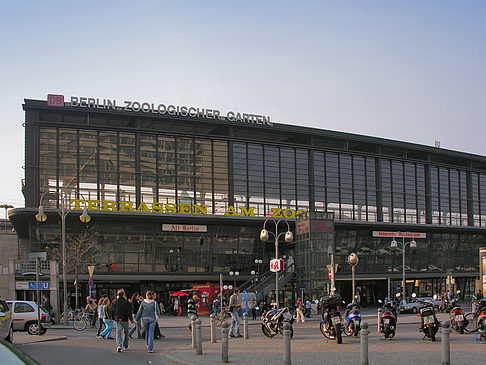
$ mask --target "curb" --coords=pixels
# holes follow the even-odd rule
[[[17,345],[23,345],[35,343],[47,342],[54,341],[67,340],[67,336],[60,336],[56,337],[46,338],[41,338],[37,340],[26,341],[22,342],[16,342],[14,336],[14,344]]]

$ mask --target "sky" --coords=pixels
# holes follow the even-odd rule
[[[486,1],[412,1],[385,0],[351,1],[143,1],[0,1],[0,114],[2,169],[0,204],[24,205],[20,182],[24,177],[24,136],[22,103],[24,98],[45,100],[48,93],[122,100],[134,100],[242,112],[269,116],[273,122],[354,133],[433,146],[438,139],[441,148],[486,156],[483,125],[486,118]]]

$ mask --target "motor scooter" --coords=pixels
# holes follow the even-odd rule
[[[421,324],[420,331],[424,333],[424,339],[427,337],[431,339],[432,341],[436,342],[436,334],[440,326],[440,324],[436,316],[436,312],[433,303],[429,302],[424,302],[419,300],[423,306],[419,310],[419,316],[421,320]],[[416,298],[416,294],[414,292],[411,297]],[[434,299],[438,298],[434,295]]]
[[[451,305],[450,318],[451,328],[462,334],[463,334],[465,329],[467,325],[466,321],[468,321],[465,317],[464,311],[458,303],[458,298],[455,298],[451,300],[450,305]],[[458,296],[462,292],[459,290],[456,292]]]
[[[384,335],[385,339],[391,339],[395,336],[397,324],[397,318],[396,305],[395,301],[388,300],[384,302],[382,308],[382,312],[380,322],[380,330]],[[379,304],[383,303],[381,300],[378,300]]]
[[[346,321],[345,324],[344,331],[347,336],[351,336],[358,337],[360,329],[361,321],[361,315],[359,309],[359,305],[356,303],[349,303],[346,307],[344,316]]]

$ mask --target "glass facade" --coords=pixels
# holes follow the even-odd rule
[[[207,214],[225,214],[231,202],[238,212],[241,207],[254,209],[253,214],[259,217],[271,216],[284,209],[326,211],[335,213],[335,220],[419,224],[425,223],[449,226],[486,226],[486,174],[469,170],[380,157],[246,142],[231,142],[217,139],[87,129],[40,127],[39,132],[39,193],[46,191],[75,191],[76,196],[85,199],[120,201],[131,201],[135,203],[194,204],[206,206]]]

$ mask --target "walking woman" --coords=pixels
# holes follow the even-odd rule
[[[101,338],[101,332],[103,331],[104,323],[103,316],[104,318],[103,311],[103,298],[100,298],[99,302],[98,303],[98,307],[97,312],[99,324],[96,338]]]
[[[145,333],[145,339],[147,348],[149,353],[153,353],[154,337],[154,333],[156,322],[156,318],[160,316],[160,312],[159,307],[153,299],[153,292],[147,290],[146,294],[146,298],[141,304],[136,316],[137,322],[141,317],[143,326]]]
[[[140,306],[139,297],[138,293],[134,293],[129,301],[132,305],[133,309],[133,313],[135,316],[138,312]],[[140,339],[142,338],[142,329],[141,320],[139,319],[137,320],[136,321],[136,326],[132,327],[129,331],[129,337],[131,338],[132,334],[137,330],[137,338]]]
[[[101,337],[105,339],[114,339],[111,335],[112,330],[113,326],[113,312],[112,307],[111,307],[109,298],[105,298],[103,301],[103,320],[106,326],[105,330],[101,333]]]

